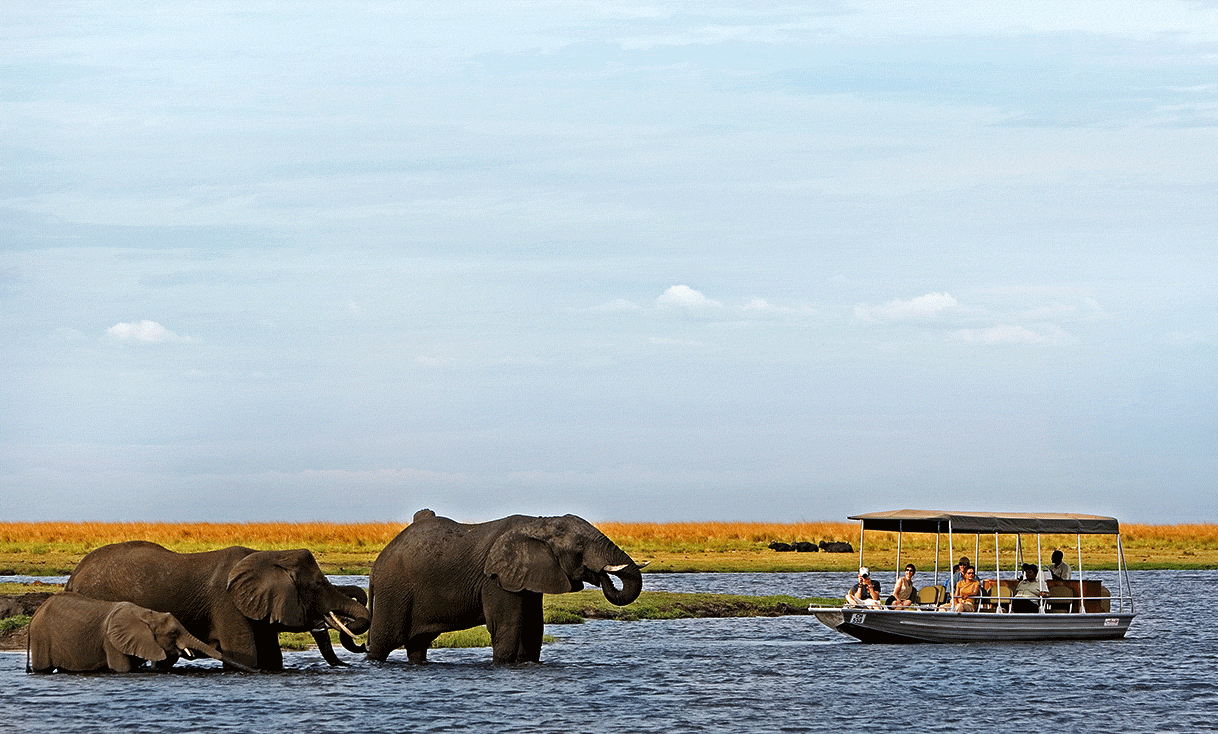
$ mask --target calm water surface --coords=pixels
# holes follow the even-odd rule
[[[999,730],[1182,732],[1216,730],[1218,645],[1210,593],[1218,584],[1218,572],[1132,572],[1138,615],[1126,640],[1109,642],[911,646],[864,645],[824,628],[813,617],[627,622],[596,621],[547,628],[558,641],[543,648],[543,664],[492,667],[488,650],[432,650],[428,666],[410,666],[401,651],[379,665],[342,652],[353,667],[331,670],[314,651],[285,654],[285,672],[256,675],[221,671],[214,662],[181,664],[171,673],[35,676],[24,673],[24,654],[0,654],[0,730],[66,732],[359,731],[686,732],[711,731],[783,732],[889,729],[889,722],[904,721],[921,729],[993,726]],[[645,589],[835,597],[853,581],[853,573],[647,575]],[[1110,574],[1090,574],[1115,590]]]

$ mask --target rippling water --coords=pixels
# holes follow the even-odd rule
[[[991,726],[1014,730],[1158,732],[1216,730],[1218,645],[1208,593],[1218,582],[1218,572],[1132,572],[1138,616],[1125,640],[1102,642],[899,646],[864,645],[824,628],[812,617],[621,622],[598,621],[547,628],[558,641],[543,648],[543,664],[492,667],[489,650],[431,650],[427,666],[411,666],[400,651],[378,665],[344,653],[353,667],[330,670],[315,651],[285,654],[284,673],[256,674],[224,672],[213,662],[181,664],[169,674],[27,676],[22,653],[0,654],[0,730],[76,732],[116,731],[162,732],[307,730],[335,732],[414,731],[643,732],[749,731],[780,732],[886,729],[902,721],[921,729]],[[836,597],[853,579],[851,573],[647,575],[645,589]]]

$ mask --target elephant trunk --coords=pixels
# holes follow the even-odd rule
[[[323,658],[333,667],[345,667],[348,665],[339,659],[336,655],[333,649],[328,630],[313,630],[311,633]]]
[[[355,642],[354,637],[368,630],[371,624],[371,614],[367,607],[367,595],[360,586],[337,586],[336,588],[343,596],[342,600],[335,604],[334,608],[324,615],[324,625],[338,631],[341,644],[347,650],[354,653],[366,653],[366,647]],[[324,629],[312,632],[321,654],[331,666],[344,665],[334,654],[328,631]]]
[[[639,567],[632,561],[626,564],[612,567],[606,566],[600,574],[600,585],[606,599],[612,604],[622,606],[629,604],[636,600],[641,592],[642,586],[642,575]],[[613,580],[615,576],[620,579],[622,584],[621,589],[616,588]]]
[[[214,659],[222,661],[225,665],[246,672],[256,673],[258,670],[231,659],[212,646],[187,633],[179,637],[176,644],[184,657],[190,658],[194,657],[193,653],[197,652]]]

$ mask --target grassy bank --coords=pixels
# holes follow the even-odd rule
[[[199,552],[236,544],[261,549],[310,548],[328,574],[366,574],[380,550],[404,527],[398,523],[214,523],[192,524],[146,523],[0,523],[0,575],[67,575],[83,555],[100,545],[134,539],[151,540],[179,552]],[[761,523],[605,523],[596,525],[638,561],[651,560],[648,572],[763,572],[848,571],[858,565],[858,553],[779,553],[768,549],[770,541],[846,541],[858,547],[858,524],[849,522]],[[1126,525],[1121,528],[1126,560],[1134,569],[1218,569],[1218,525]],[[868,564],[879,569],[896,567],[897,534],[867,533],[865,554]],[[934,568],[936,553],[934,536],[905,535],[901,540],[901,560],[926,569]],[[1113,568],[1117,544],[1112,536],[1082,536],[1082,551],[1087,568]],[[982,538],[979,554],[972,537],[958,538],[953,553],[968,555],[984,569],[994,566],[993,537]],[[1062,548],[1071,563],[1077,557],[1076,536],[1043,536],[1042,550],[1045,560],[1053,548]],[[1003,536],[998,552],[1005,566],[1013,560],[1015,537]],[[951,566],[945,537],[938,548],[940,567]],[[1031,538],[1025,552],[1035,555],[1035,538]]]

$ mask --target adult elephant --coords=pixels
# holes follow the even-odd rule
[[[462,524],[421,509],[410,524],[385,547],[372,566],[369,590],[373,619],[368,641],[368,658],[382,661],[395,649],[405,646],[410,661],[425,662],[427,649],[438,634],[485,624],[490,632],[495,663],[535,662],[539,660],[543,633],[542,595],[582,590],[585,582],[599,586],[610,603],[623,606],[637,599],[642,587],[640,567],[623,551],[588,522],[576,516],[536,517],[516,515],[480,524]],[[620,590],[614,583],[614,576],[622,581]]]
[[[311,631],[330,665],[342,665],[331,649],[327,627],[338,628],[345,647],[361,652],[349,638],[367,630],[371,622],[371,612],[354,597],[363,590],[336,587],[327,580],[308,549],[261,551],[235,546],[210,552],[178,554],[152,542],[134,541],[103,546],[84,556],[71,575],[64,589],[105,601],[128,601],[143,607],[173,614],[190,633],[219,649],[228,658],[248,667],[271,671],[282,669],[282,657],[277,633]]]
[[[70,591],[51,596],[34,614],[28,626],[28,667],[31,672],[48,673],[57,670],[72,672],[112,671],[125,673],[141,667],[145,661],[161,662],[171,658],[176,661],[181,655],[191,659],[196,653],[224,661],[228,666],[244,669],[237,661],[225,659],[219,651],[190,634],[171,614],[153,611],[128,602],[100,601]]]

